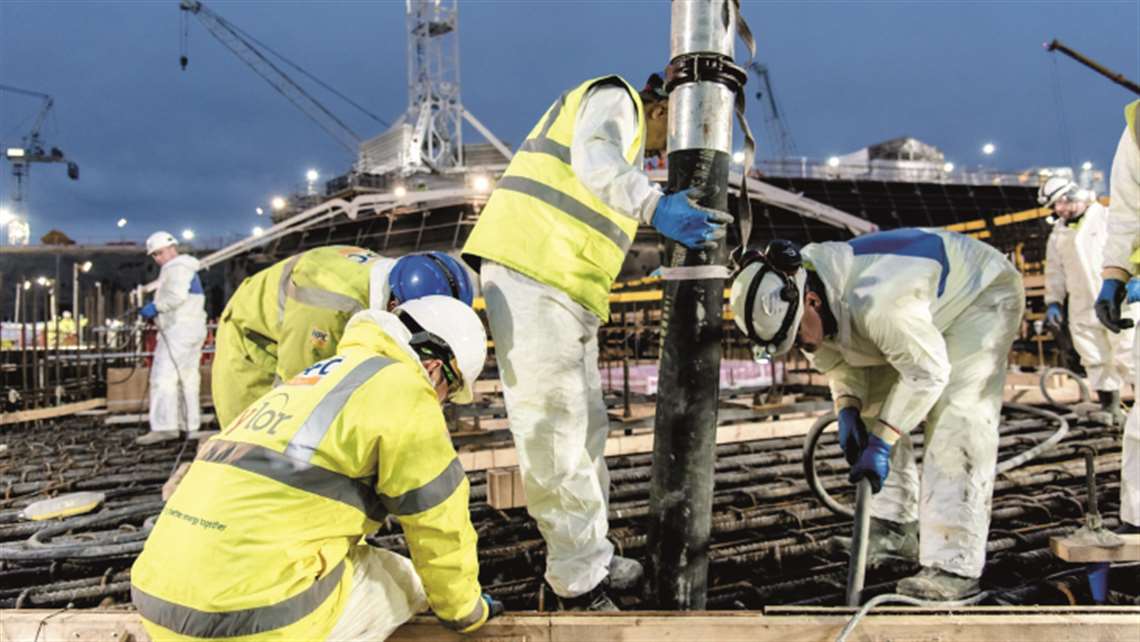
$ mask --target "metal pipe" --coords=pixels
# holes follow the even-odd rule
[[[651,592],[658,609],[699,610],[706,606],[707,580],[721,348],[723,294],[724,276],[665,281],[662,315],[663,333],[656,412],[649,527]],[[727,211],[733,109],[732,92],[717,82],[703,80],[682,84],[669,92],[668,190],[672,192],[698,187],[701,205]],[[672,3],[671,60],[698,53],[732,59],[736,14],[730,0],[696,0]],[[674,242],[667,242],[668,265],[675,267],[724,266],[726,255],[724,243],[712,251],[691,251]]]
[[[872,491],[870,481],[866,479],[860,479],[857,485],[853,533],[851,543],[850,559],[847,578],[846,593],[847,606],[859,607],[862,602],[862,596],[865,580],[866,564],[869,547],[870,507]]]

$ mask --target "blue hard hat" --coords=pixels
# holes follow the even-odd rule
[[[473,288],[468,273],[456,259],[443,252],[434,251],[404,256],[397,260],[388,277],[390,290],[395,300],[402,303],[431,295],[451,296],[471,306],[473,299]]]

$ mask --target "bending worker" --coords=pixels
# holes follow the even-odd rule
[[[954,600],[977,593],[984,564],[998,445],[998,429],[1008,355],[1023,316],[1024,296],[1020,274],[994,247],[951,232],[899,229],[839,242],[808,244],[800,254],[789,242],[774,242],[766,256],[747,263],[731,287],[731,304],[737,325],[771,355],[785,354],[795,343],[809,355],[816,369],[828,376],[839,419],[840,441],[851,468],[850,481],[870,480],[873,490],[869,561],[873,564],[888,556],[917,559],[923,569],[898,583],[897,592],[923,599]],[[908,434],[925,420],[923,471],[920,479]]]
[[[469,306],[449,297],[430,296],[403,304],[391,313],[366,309],[350,319],[335,356],[313,364],[254,403],[206,445],[163,510],[131,572],[132,597],[150,637],[156,641],[239,637],[243,640],[383,640],[402,623],[429,605],[443,624],[462,632],[472,632],[503,607],[480,590],[475,533],[468,514],[469,484],[449,438],[440,404],[471,402],[471,387],[484,365],[487,339],[480,319]],[[412,560],[366,544],[363,536],[375,532],[388,513],[398,516]]]
[[[584,81],[558,98],[528,135],[489,198],[463,250],[463,256],[479,273],[511,430],[518,455],[530,515],[535,519],[547,545],[545,577],[565,609],[614,610],[605,583],[618,590],[633,586],[643,574],[640,563],[613,555],[613,545],[607,540],[609,480],[603,453],[609,425],[598,366],[598,327],[609,318],[608,295],[641,223],[647,224],[692,248],[715,247],[731,217],[696,205],[685,192],[663,195],[642,170],[643,152],[664,149],[668,100],[650,89],[641,95],[617,75]]]
[[[355,313],[366,308],[387,311],[402,303],[427,295],[449,295],[470,304],[473,298],[471,280],[460,262],[440,251],[414,254],[395,259],[384,258],[368,250],[350,246],[328,246],[308,250],[265,269],[244,280],[229,301],[221,316],[216,339],[215,372],[225,374],[213,377],[212,392],[219,425],[224,428],[254,400],[314,362],[334,355],[348,319]]]
[[[1115,333],[1121,333],[1132,328],[1135,322],[1122,316],[1122,304],[1127,294],[1129,302],[1140,300],[1140,288],[1135,277],[1140,266],[1140,125],[1137,121],[1140,110],[1140,100],[1125,107],[1126,126],[1118,144],[1111,171],[1109,215],[1106,244],[1104,248],[1103,285],[1095,305],[1097,316],[1108,329]],[[1140,408],[1134,403],[1125,423],[1122,460],[1120,515],[1124,532],[1140,533]],[[1135,370],[1138,376],[1133,393],[1140,397],[1140,365]],[[1140,362],[1140,343],[1133,347],[1133,358]]]
[[[204,291],[198,273],[200,262],[192,256],[179,254],[176,239],[168,232],[160,231],[151,235],[146,242],[147,254],[161,267],[154,300],[143,306],[139,313],[144,319],[156,321],[158,333],[149,380],[149,432],[135,441],[143,446],[179,438],[179,431],[197,431],[200,427],[200,364],[203,344],[207,335]]]
[[[1045,271],[1046,321],[1058,331],[1065,320],[1064,305],[1068,296],[1068,326],[1076,349],[1108,421],[1118,426],[1123,424],[1124,415],[1121,409],[1121,387],[1133,379],[1132,356],[1133,330],[1129,329],[1117,334],[1110,332],[1095,318],[1094,302],[1101,287],[1101,270],[1103,262],[1103,249],[1107,234],[1108,209],[1091,199],[1091,195],[1066,178],[1054,177],[1042,183],[1038,193],[1038,204],[1053,209],[1058,219],[1047,241]]]

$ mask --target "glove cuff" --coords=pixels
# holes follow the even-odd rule
[[[1117,280],[1123,282],[1127,282],[1131,277],[1131,273],[1127,270],[1123,268],[1112,266],[1107,266],[1103,268],[1101,277],[1106,280],[1111,279]]]
[[[862,404],[860,399],[852,395],[841,395],[834,402],[836,414],[845,409],[851,407],[861,411],[862,407]]]
[[[900,439],[902,435],[901,431],[886,423],[881,420],[876,420],[868,432],[877,437],[892,447]]]

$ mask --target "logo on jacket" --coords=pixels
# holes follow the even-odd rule
[[[286,382],[287,385],[312,385],[318,382],[334,370],[345,359],[338,356],[313,364]]]
[[[310,336],[310,342],[316,349],[324,349],[328,344],[330,337],[329,333],[315,326],[311,329]]]
[[[263,398],[246,409],[231,425],[225,432],[227,435],[237,430],[246,430],[252,432],[267,431],[269,435],[274,435],[279,424],[293,417],[293,415],[283,412],[289,401],[288,393],[277,392]]]
[[[379,258],[379,255],[366,249],[356,247],[340,248],[339,253],[345,258],[360,264],[365,264],[375,259]]]

